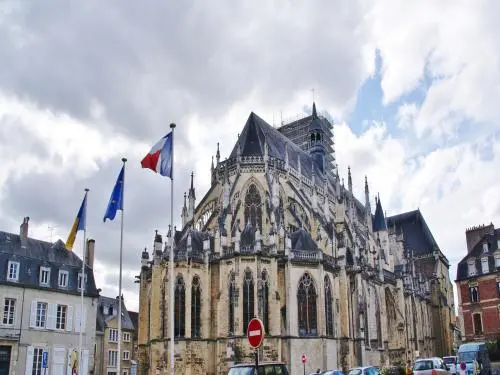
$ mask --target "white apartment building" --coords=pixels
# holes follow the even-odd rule
[[[82,279],[82,260],[72,252],[65,249],[64,244],[60,239],[54,243],[28,238],[28,216],[20,226],[20,235],[0,231],[0,302],[2,306],[0,313],[0,375],[64,375],[73,373],[73,367],[77,364],[80,330],[83,332],[82,374],[88,374],[93,367],[94,356],[96,316],[99,292],[96,288],[92,267],[94,255],[94,240],[89,240],[87,244],[87,265],[85,271],[83,312],[80,298]]]

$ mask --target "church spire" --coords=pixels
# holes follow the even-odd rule
[[[188,195],[188,216],[190,221],[194,218],[195,204],[196,196],[195,198],[194,180],[193,182],[194,176],[194,172],[192,172],[191,175],[191,184]]]
[[[184,194],[184,204],[183,206],[181,215],[182,223],[183,228],[184,228],[188,220],[188,211],[186,203],[186,200],[187,196],[185,191]]]
[[[350,166],[348,166],[348,188],[350,193],[352,193],[352,179]]]
[[[371,208],[369,194],[369,189],[368,184],[367,177],[365,174],[365,208],[368,214],[369,213],[370,215],[371,211]]]
[[[376,206],[375,213],[373,221],[373,232],[377,232],[387,230],[387,226],[383,209],[381,203],[381,202],[379,194],[376,200]]]
[[[218,166],[220,162],[220,157],[219,142],[217,142],[216,160],[216,165]]]

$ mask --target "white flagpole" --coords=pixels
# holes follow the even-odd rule
[[[85,190],[85,202],[83,216],[85,221],[83,239],[82,263],[81,290],[81,305],[79,341],[78,367],[78,374],[83,375],[83,330],[82,330],[84,318],[84,300],[85,278],[85,267],[87,246],[86,241],[87,215],[88,194],[89,190],[87,187]]]
[[[124,202],[125,168],[126,158],[122,158],[123,165],[124,171],[122,180],[121,195],[121,221],[120,244],[119,267],[119,294],[118,304],[119,302],[118,311],[118,351],[117,370],[117,374],[121,375],[121,365],[122,355],[121,351],[122,329],[122,271],[123,235],[124,213]]]
[[[174,193],[174,146],[174,130],[176,126],[173,122],[170,126],[172,134],[172,151],[171,172],[171,219],[171,227],[170,246],[169,260],[170,286],[170,338],[170,374],[173,375],[175,374],[175,343],[174,306],[174,302],[175,300],[174,293],[174,240],[175,230],[173,224],[173,215]]]

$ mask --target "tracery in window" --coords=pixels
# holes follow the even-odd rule
[[[254,319],[254,282],[252,273],[248,268],[245,272],[243,283],[243,330],[245,335],[247,332],[248,324],[253,317]]]
[[[264,325],[265,331],[267,333],[269,333],[269,279],[268,274],[265,269],[261,274],[261,281],[260,279],[261,284],[259,290],[259,314],[262,321]]]
[[[200,280],[198,276],[194,276],[192,281],[191,300],[191,337],[197,338],[201,337],[201,293]]]
[[[259,192],[255,184],[251,184],[249,187],[245,196],[245,207],[244,212],[245,224],[250,222],[253,228],[256,229],[262,230],[262,200]]]
[[[175,311],[174,322],[174,331],[175,337],[185,337],[185,285],[183,277],[180,274],[177,278],[175,288],[175,298],[174,307]]]
[[[333,310],[333,306],[332,287],[330,279],[328,276],[325,276],[324,282],[325,296],[325,312],[326,334],[328,336],[334,336],[334,331]]]
[[[317,295],[312,277],[309,273],[305,273],[301,278],[299,282],[297,294],[298,306],[298,314],[299,334],[300,336],[317,335],[317,305],[316,303]]]
[[[236,286],[235,273],[233,272],[232,271],[229,277],[229,283],[228,287],[229,291],[229,296],[228,300],[229,306],[228,312],[229,316],[229,334],[231,335],[235,334],[235,306],[237,298],[236,291]]]

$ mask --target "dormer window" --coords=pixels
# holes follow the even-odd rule
[[[482,258],[481,259],[482,273],[485,274],[489,273],[489,264],[488,257],[484,257]]]
[[[82,273],[79,273],[78,276],[78,282],[77,286],[78,290],[81,290],[82,286]],[[85,274],[85,285],[87,282],[87,274]],[[85,290],[85,287],[84,288]]]
[[[41,267],[40,270],[39,281],[40,285],[45,286],[49,286],[50,284],[50,268],[48,267]]]
[[[113,315],[113,306],[110,305],[108,308],[108,313],[109,315]]]
[[[8,263],[7,281],[13,281],[17,282],[19,279],[19,274],[20,262],[10,261]]]
[[[472,259],[467,262],[468,267],[468,276],[475,276],[476,274],[476,270],[475,259]]]
[[[488,242],[483,242],[482,247],[483,245],[483,253],[487,253],[488,251]]]
[[[58,286],[62,288],[66,288],[68,285],[68,280],[69,272],[64,270],[60,270],[59,272],[58,279]]]

